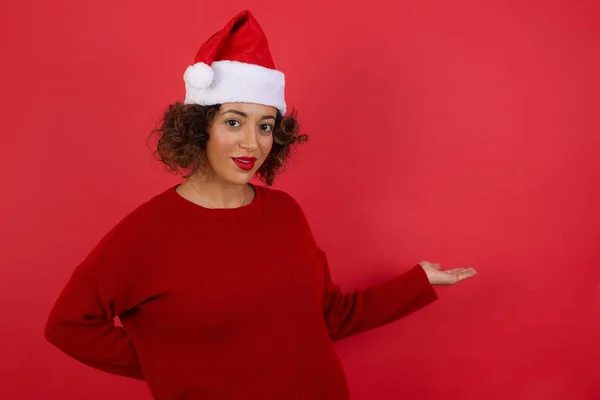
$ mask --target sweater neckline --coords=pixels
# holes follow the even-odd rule
[[[249,183],[248,183],[255,193],[254,199],[250,203],[243,206],[232,208],[208,208],[195,203],[181,196],[176,190],[182,184],[179,183],[172,186],[168,191],[168,197],[186,212],[192,215],[200,215],[204,217],[213,217],[222,219],[235,218],[244,218],[258,215],[263,206],[264,200],[264,190],[259,186]]]

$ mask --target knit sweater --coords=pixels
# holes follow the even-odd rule
[[[68,356],[99,370],[145,381],[154,399],[313,399],[344,400],[349,398],[347,381],[333,342],[340,339],[384,325],[418,309],[437,299],[436,293],[419,264],[390,280],[368,288],[345,293],[332,280],[326,256],[315,241],[305,215],[296,201],[283,191],[252,185],[256,195],[250,205],[229,209],[208,209],[195,204],[179,195],[174,185],[159,193],[127,214],[96,245],[74,270],[51,310],[45,329],[45,338]],[[121,325],[114,323],[118,315]]]

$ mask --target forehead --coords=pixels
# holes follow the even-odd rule
[[[276,108],[271,106],[266,106],[261,104],[253,103],[232,102],[230,103],[223,103],[220,108],[221,112],[229,110],[234,110],[242,112],[249,115],[271,115],[276,116]]]

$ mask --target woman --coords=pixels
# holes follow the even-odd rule
[[[155,399],[347,399],[349,395],[343,368],[334,350],[333,341],[389,323],[436,300],[433,284],[451,284],[476,274],[472,269],[439,270],[439,265],[423,262],[392,280],[365,290],[343,293],[331,280],[326,257],[316,244],[305,217],[297,202],[284,192],[269,188],[293,146],[306,140],[306,135],[300,135],[294,114],[285,116],[284,75],[275,69],[263,31],[249,12],[244,10],[200,47],[194,64],[185,71],[186,101],[171,106],[164,116],[155,153],[173,171],[187,171],[184,182],[167,189],[136,208],[110,230],[78,266],[58,298],[46,323],[45,338],[71,357],[100,370],[146,381]],[[249,182],[256,174],[267,186],[256,186]],[[114,324],[117,315],[123,327]]]

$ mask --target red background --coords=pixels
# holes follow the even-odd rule
[[[183,98],[182,75],[200,43],[242,9],[249,7],[268,34],[276,65],[287,74],[289,105],[298,109],[303,130],[311,136],[275,186],[293,194],[304,207],[319,242],[329,255],[334,278],[347,291],[388,279],[423,259],[442,263],[444,267],[476,266],[479,276],[454,287],[439,287],[440,301],[400,321],[340,342],[337,346],[348,374],[353,399],[600,399],[600,269],[600,126],[597,115],[600,104],[600,7],[596,1],[371,1],[336,7],[333,1],[226,1],[55,1],[4,1],[0,7],[2,148],[2,208],[0,301],[4,308],[0,335],[1,399],[150,399],[145,384],[96,371],[66,357],[43,340],[45,316],[74,267],[109,228],[134,207],[178,180],[152,160],[144,140],[167,104]]]

